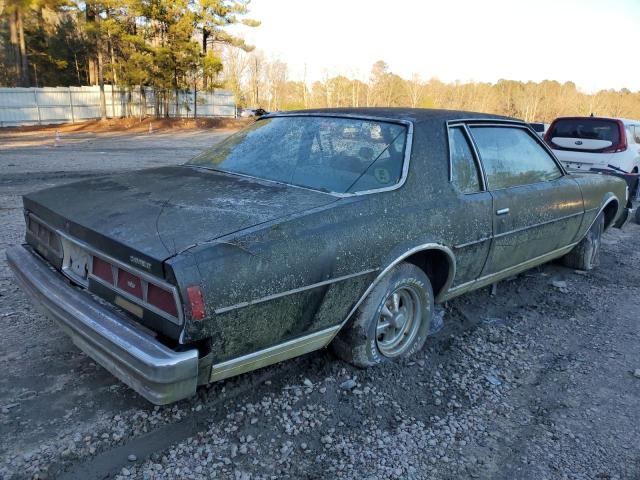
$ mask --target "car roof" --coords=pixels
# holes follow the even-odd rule
[[[334,108],[314,109],[274,112],[266,116],[307,115],[360,116],[384,119],[410,121],[414,123],[418,123],[431,120],[441,120],[446,121],[468,119],[486,119],[501,120],[520,121],[520,120],[508,117],[496,115],[474,112],[439,109],[407,108],[396,108],[362,107],[360,108]]]
[[[564,117],[559,117],[554,120],[554,122],[557,120],[580,120],[584,119],[605,120],[615,120],[620,121],[626,125],[630,125],[628,124],[635,125],[640,124],[640,120],[636,120],[614,117],[589,116],[566,116]]]

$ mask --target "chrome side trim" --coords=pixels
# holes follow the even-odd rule
[[[469,246],[487,241],[492,239],[494,237],[491,236],[487,237],[483,237],[479,239],[454,246],[453,248],[455,249],[459,249],[464,248]]]
[[[400,188],[405,184],[409,171],[409,166],[413,144],[414,126],[413,122],[408,120],[384,117],[373,116],[332,112],[323,113],[319,112],[313,113],[296,112],[298,113],[276,112],[262,116],[256,122],[269,118],[286,117],[318,117],[347,118],[390,123],[400,124],[407,127],[407,131],[403,165],[402,174],[399,182],[392,186],[352,193],[327,192],[299,186],[295,185],[291,185],[307,189],[341,198],[353,197],[396,190]],[[244,176],[261,180],[272,181],[249,175],[241,174]],[[282,183],[286,185],[290,185],[282,182],[274,182],[277,183]],[[233,174],[233,172],[224,172],[229,173]]]
[[[363,271],[343,276],[330,279],[320,282],[266,296],[253,300],[245,302],[241,302],[237,304],[225,307],[218,308],[214,310],[214,314],[220,314],[249,306],[269,301],[308,290],[335,283],[377,271],[377,269],[368,269]]]
[[[398,257],[383,269],[380,273],[369,286],[339,326],[338,331],[344,326],[373,289],[386,274],[396,265],[408,257],[416,253],[427,250],[439,250],[445,252],[449,260],[449,270],[447,279],[441,290],[441,292],[447,292],[456,275],[456,267],[455,256],[449,247],[436,243],[427,243],[415,247],[407,251]],[[437,302],[442,293],[436,299]]]
[[[218,364],[214,364],[211,369],[210,381],[213,382],[251,371],[319,349],[325,346],[333,339],[340,327],[339,325],[326,329],[255,352],[233,359]]]
[[[441,301],[445,301],[472,290],[497,282],[499,280],[526,270],[534,266],[561,256],[571,250],[577,243],[576,242],[531,259],[514,266],[502,270],[459,285],[451,289],[443,295]]]
[[[530,229],[535,228],[556,222],[565,220],[580,215],[584,215],[583,211],[578,212],[560,217],[535,224],[522,227],[506,232],[499,233],[493,236],[494,239],[509,235]]]
[[[62,274],[50,267],[30,249],[20,246],[6,250],[7,260],[21,286],[41,310],[64,330],[78,347],[111,373],[148,400],[156,404],[167,404],[193,395],[196,390],[198,375],[198,351],[194,349],[180,352],[169,349],[145,330],[137,327],[114,309],[103,303],[83,289],[69,285]]]
[[[145,298],[141,299],[128,294],[117,287],[117,273],[114,271],[114,285],[108,285],[105,281],[100,282],[106,287],[109,287],[115,292],[142,307],[150,310],[177,325],[183,325],[184,319],[182,305],[178,290],[175,286],[148,273],[130,266],[98,250],[86,243],[73,237],[62,231],[53,227],[31,212],[29,215],[57,234],[63,239],[79,247],[109,263],[130,273],[141,278],[146,282],[153,284],[172,293],[178,314],[177,318],[163,312],[147,302]],[[92,270],[93,258],[90,261],[90,272],[88,278],[95,280],[101,280],[92,274]],[[79,283],[74,277],[69,277],[73,280]]]

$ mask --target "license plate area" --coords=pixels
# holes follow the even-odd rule
[[[83,286],[88,287],[88,275],[91,270],[92,256],[83,248],[65,238],[62,238],[63,259],[62,266],[63,273],[69,278],[75,282]]]
[[[589,163],[575,162],[564,162],[566,170],[574,170],[572,171],[579,170],[587,171],[591,168],[592,164]]]

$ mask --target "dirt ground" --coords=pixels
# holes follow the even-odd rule
[[[551,263],[499,284],[495,296],[487,288],[449,302],[445,307],[445,328],[428,341],[424,351],[398,365],[361,371],[342,362],[325,350],[199,389],[197,396],[168,407],[153,407],[80,352],[56,326],[37,311],[15,283],[6,264],[4,249],[21,242],[24,234],[20,195],[33,190],[116,171],[180,163],[227,135],[231,130],[182,128],[153,131],[64,131],[57,143],[51,130],[0,131],[0,408],[0,478],[56,478],[65,479],[120,478],[169,479],[175,478],[416,479],[640,479],[640,253],[636,249],[640,226],[633,224],[605,233],[600,267],[586,275]]]
[[[94,120],[71,123],[23,126],[3,128],[0,134],[0,138],[9,138],[14,135],[25,133],[36,133],[54,135],[56,131],[60,134],[65,134],[82,132],[95,133],[115,132],[130,133],[151,133],[155,131],[201,129],[216,129],[237,128],[252,122],[252,118],[228,118],[224,117],[208,118],[165,118],[145,117],[141,119],[134,117]]]

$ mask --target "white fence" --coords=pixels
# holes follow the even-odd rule
[[[98,86],[85,86],[81,87],[19,88],[0,88],[0,127],[23,125],[45,124],[81,121],[100,118],[100,92]],[[167,92],[170,117],[215,117],[236,117],[236,107],[233,93],[221,90],[217,90],[210,92],[197,92],[197,101],[193,91],[178,91],[177,114],[175,92]],[[163,104],[157,105],[155,93],[152,88],[145,88],[143,96],[138,88],[130,91],[105,84],[106,108],[107,117],[139,116],[142,109],[146,115],[164,114]]]

